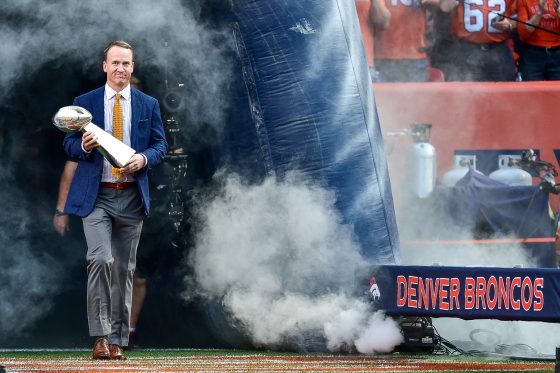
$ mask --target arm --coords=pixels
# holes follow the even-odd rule
[[[520,2],[518,10],[518,19],[532,25],[538,25],[546,9],[546,0],[540,0],[538,10],[536,13],[531,15],[529,8],[525,2],[523,1]],[[517,28],[519,34],[520,40],[525,40],[529,38],[536,29],[530,25],[520,24]]]
[[[72,131],[67,133],[64,139],[63,144],[64,149],[68,156],[75,159],[81,159],[86,160],[91,157],[91,150],[97,145],[96,140],[89,132],[83,135],[81,131]],[[76,98],[73,103],[73,105],[82,107],[87,108],[86,103],[79,100],[79,98]],[[86,149],[82,143],[85,139],[87,143]]]
[[[386,29],[390,25],[391,19],[391,15],[384,2],[384,0],[371,0],[370,15],[373,24],[375,28],[382,29]]]
[[[500,21],[496,21],[492,23],[492,27],[499,30],[506,32],[511,32],[516,28],[517,22],[513,20],[509,19],[504,19]]]
[[[90,154],[84,151],[82,147],[82,133],[79,131],[73,131],[67,133],[64,139],[63,143],[63,147],[67,155],[72,158],[83,159],[89,159]]]
[[[58,233],[62,236],[69,230],[69,218],[68,214],[64,213],[61,214],[64,210],[69,189],[73,179],[77,166],[77,162],[71,161],[66,161],[63,171],[61,175],[59,186],[58,196],[56,206],[56,210],[55,214],[53,218],[53,226]]]
[[[540,0],[539,3],[538,11],[529,19],[527,23],[529,23],[532,25],[538,25],[547,7],[547,1],[545,0]],[[535,29],[535,28],[528,25],[524,25],[524,26],[527,30],[528,31],[532,33]]]
[[[505,18],[503,14],[501,14],[491,19],[493,29],[494,28],[504,32],[513,33],[516,29],[517,25],[517,21],[511,18],[518,18],[518,3],[516,0],[512,0],[507,2],[505,14]]]
[[[160,110],[159,103],[155,101],[152,114],[152,121],[150,131],[150,141],[149,146],[146,150],[142,152],[146,157],[148,162],[147,166],[152,167],[159,164],[164,158],[167,152],[168,145],[165,137],[165,133]]]

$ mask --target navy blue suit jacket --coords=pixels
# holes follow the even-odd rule
[[[147,173],[148,169],[160,163],[163,159],[167,151],[167,144],[158,101],[136,89],[131,87],[131,147],[137,152],[145,155],[148,162],[147,166],[134,174],[143,205],[145,214],[149,213],[150,205],[148,177]],[[101,181],[103,166],[103,158],[97,150],[87,153],[82,150],[81,143],[82,132],[78,131],[68,132],[63,142],[64,148],[69,157],[78,159],[78,166],[69,191],[65,207],[65,212],[83,217],[89,215],[94,208]],[[92,122],[101,128],[105,129],[104,114],[104,93],[105,85],[78,97],[74,101],[74,105],[83,107],[91,113],[93,117]]]

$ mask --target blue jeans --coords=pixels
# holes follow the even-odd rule
[[[560,80],[560,46],[551,48],[547,48],[521,43],[519,50],[519,69],[523,81],[559,80]]]

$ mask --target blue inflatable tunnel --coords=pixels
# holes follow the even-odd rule
[[[226,142],[235,142],[224,147],[233,153],[227,158],[241,160],[237,165],[243,164],[262,177],[273,174],[280,178],[288,171],[297,170],[321,185],[336,192],[338,208],[345,222],[352,225],[365,257],[374,264],[397,263],[399,242],[389,178],[372,88],[354,2],[346,0],[231,0],[234,17],[233,31],[245,85],[250,114],[250,123],[239,124],[239,128],[230,129]]]

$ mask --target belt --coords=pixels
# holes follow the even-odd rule
[[[543,51],[547,53],[550,53],[555,51],[560,50],[560,45],[557,46],[547,47],[540,46],[524,43],[522,45],[523,48],[539,51]]]
[[[121,190],[127,189],[132,187],[137,183],[133,182],[125,182],[117,183],[105,182],[101,182],[101,187],[104,188],[114,189]]]

